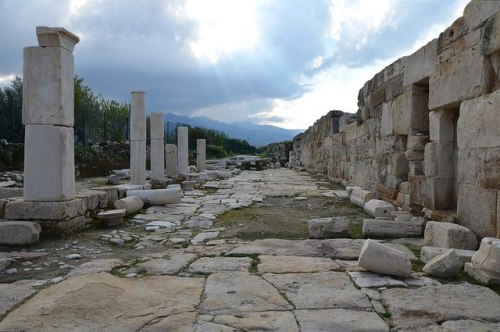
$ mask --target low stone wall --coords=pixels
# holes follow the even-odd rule
[[[358,112],[354,115],[332,110],[304,132],[294,138],[294,156],[308,172],[324,174],[334,181],[352,184],[375,191],[384,199],[417,211],[424,211],[432,220],[448,217],[457,211],[456,222],[470,228],[479,236],[500,236],[500,78],[500,2],[473,0],[466,7],[463,15],[439,36],[413,54],[399,59],[379,72],[360,89],[358,96]]]

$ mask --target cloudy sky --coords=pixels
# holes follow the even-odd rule
[[[94,92],[121,102],[130,100],[130,91],[145,90],[147,112],[170,112],[192,116],[206,116],[226,122],[249,121],[260,124],[270,124],[291,129],[305,129],[333,108],[355,113],[358,91],[365,81],[399,57],[410,54],[435,37],[461,15],[468,0],[21,0],[0,0],[0,86],[8,85],[15,75],[22,75],[22,48],[37,44],[35,30],[36,25],[61,26],[81,37],[75,49],[75,71]]]

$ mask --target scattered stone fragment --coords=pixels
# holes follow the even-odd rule
[[[386,218],[390,218],[392,217],[392,213],[395,209],[395,207],[391,204],[382,200],[372,199],[368,201],[367,201],[364,206],[364,211],[368,214],[375,218],[381,217]]]
[[[109,184],[112,185],[119,185],[120,183],[120,179],[118,175],[112,174],[110,175],[109,175],[107,179]]]
[[[117,209],[113,210],[109,210],[101,212],[98,213],[96,217],[100,219],[103,219],[106,226],[108,227],[112,227],[121,225],[123,222],[123,218],[125,215],[126,210],[124,209]]]
[[[500,285],[500,239],[487,237],[482,239],[480,247],[476,254],[472,257],[471,262],[465,264],[465,271],[471,276],[484,283],[492,285]]]
[[[408,286],[404,281],[391,277],[370,272],[347,272],[353,281],[358,287],[363,288],[373,288],[397,286],[402,287],[406,287]]]
[[[123,239],[119,238],[111,238],[109,241],[110,243],[115,245],[120,246],[124,245],[125,241]]]
[[[377,197],[376,193],[375,193],[371,191],[364,190],[358,187],[356,187],[352,189],[350,196],[350,201],[355,204],[362,208],[364,207],[365,203],[372,199],[376,199]]]
[[[77,260],[81,259],[81,255],[79,254],[71,254],[64,256],[68,259],[73,260]]]
[[[0,221],[0,245],[23,245],[30,244],[38,242],[40,234],[42,230],[41,226],[37,222],[23,221]]]
[[[53,284],[56,284],[62,281],[63,279],[63,277],[57,277],[50,280],[52,281],[49,281]]]
[[[125,209],[125,214],[126,216],[134,213],[138,211],[142,208],[144,204],[141,199],[135,196],[130,196],[123,198],[114,202],[114,207],[117,209]]]
[[[213,231],[211,232],[203,232],[196,235],[191,241],[192,244],[197,245],[195,244],[200,244],[207,240],[215,238],[219,235],[220,232],[218,231]]]
[[[219,315],[212,318],[210,315],[210,320],[204,320],[202,314],[198,318],[198,322],[195,326],[195,332],[208,331],[264,331],[287,332],[299,332],[296,320],[292,312],[286,311],[265,311],[263,312],[254,312],[242,313],[235,315]]]
[[[9,275],[17,274],[18,272],[17,268],[13,268],[5,270],[5,273]]]
[[[340,238],[350,238],[350,224],[346,217],[333,217],[329,218],[312,219],[307,221],[308,225],[309,233],[309,237],[315,239]]]
[[[435,257],[439,255],[444,253],[450,249],[448,248],[434,247],[428,246],[424,246],[421,248],[420,259],[424,264],[428,262]],[[455,252],[464,264],[471,261],[472,256],[477,252],[473,250],[454,249]]]
[[[409,258],[399,251],[386,245],[380,243],[373,240],[367,239],[361,249],[358,265],[368,270],[376,273],[387,274],[402,277],[406,277],[410,275],[412,266]]]
[[[307,197],[299,196],[297,197],[296,198],[295,196],[294,201],[305,201],[309,199]]]
[[[428,221],[425,228],[424,238],[426,246],[431,246],[460,249],[473,250],[477,249],[477,242],[475,234],[469,229],[463,226],[446,222]]]
[[[435,257],[431,260],[423,267],[423,271],[428,274],[435,277],[442,278],[451,278],[456,276],[462,271],[464,264],[456,253],[454,249],[451,249],[446,252]]]

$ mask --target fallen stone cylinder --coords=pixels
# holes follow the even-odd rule
[[[344,217],[332,217],[330,218],[326,218],[312,219],[307,221],[308,225],[309,235],[310,238],[315,239],[344,238],[348,238],[351,236],[350,231],[350,225],[348,220]]]
[[[362,230],[363,236],[367,237],[378,238],[390,238],[413,237],[421,237],[423,232],[424,219],[416,218],[415,217],[416,221],[402,222],[398,222],[390,220],[370,219],[364,219],[363,226]]]
[[[181,202],[182,194],[182,190],[179,188],[166,188],[168,189],[144,190],[131,190],[127,191],[127,197],[134,196],[138,197],[144,204],[151,205],[158,205],[175,204]]]
[[[366,202],[367,202],[372,199],[376,199],[376,193],[375,193],[371,191],[364,190],[360,188],[354,188],[350,196],[350,202],[355,204],[363,208]]]
[[[364,206],[364,211],[368,214],[375,218],[380,217],[390,218],[392,216],[392,212],[396,209],[395,208],[392,204],[382,200],[372,199],[368,201],[367,201]]]
[[[135,196],[129,196],[116,201],[115,200],[114,207],[117,209],[125,209],[125,215],[129,215],[138,211],[142,208],[144,204],[142,200],[139,197]]]
[[[362,247],[358,261],[358,265],[372,272],[383,274],[392,275],[400,277],[406,277],[410,275],[412,268],[410,258],[399,251],[393,248],[384,245],[374,240],[367,239]]]
[[[41,226],[37,222],[19,221],[2,221],[0,224],[0,245],[23,245],[30,244],[38,242],[40,234],[42,230]]]

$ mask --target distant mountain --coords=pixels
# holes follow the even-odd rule
[[[237,138],[247,140],[251,145],[258,146],[264,146],[270,143],[284,141],[294,139],[292,138],[304,130],[291,130],[269,125],[258,125],[250,123],[236,123],[230,124],[214,120],[207,117],[190,117],[169,113],[164,114],[165,129],[170,131],[175,127],[177,123],[189,125],[193,127],[202,127],[222,131],[232,138]]]

